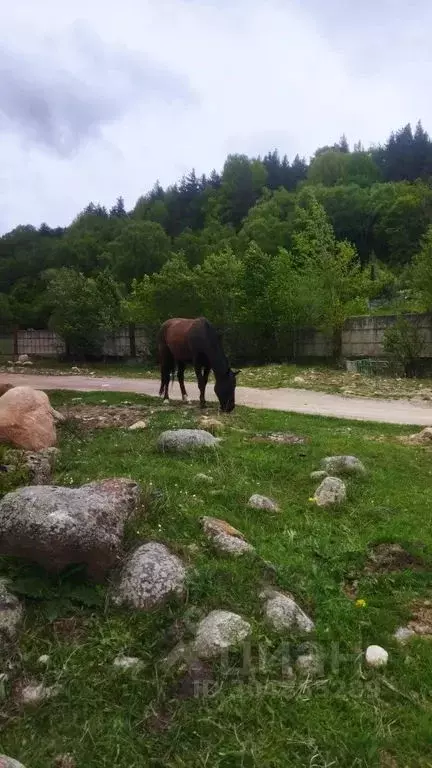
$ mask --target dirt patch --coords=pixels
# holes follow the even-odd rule
[[[73,644],[78,643],[84,639],[87,633],[87,627],[85,619],[80,617],[73,617],[75,616],[56,620],[52,623],[53,630],[56,637],[59,640]]]
[[[114,406],[100,405],[79,404],[75,405],[64,406],[58,409],[61,414],[68,420],[74,420],[87,429],[116,428],[128,428],[148,414],[150,408],[142,406]]]
[[[162,711],[153,713],[146,719],[145,723],[145,727],[149,732],[157,734],[165,732],[169,730],[172,724],[172,716],[166,711]]]
[[[250,439],[252,442],[263,443],[287,444],[291,445],[296,444],[304,444],[308,442],[308,438],[303,436],[297,435],[293,433],[278,433],[274,433],[258,434],[251,437]]]
[[[426,565],[420,557],[413,555],[406,550],[398,543],[383,543],[374,547],[369,556],[368,561],[364,569],[364,574],[383,574],[402,571],[408,569],[418,571],[423,571],[427,569]]]
[[[408,622],[408,627],[414,631],[418,635],[432,637],[432,600],[417,600],[412,603],[410,607],[412,615],[412,619]]]
[[[379,764],[380,768],[398,768],[398,763],[393,755],[386,751],[381,751],[379,755]]]
[[[351,580],[347,579],[342,585],[342,590],[347,597],[351,600],[356,600],[358,596],[358,580],[356,579]]]

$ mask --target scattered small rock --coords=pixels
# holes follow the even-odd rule
[[[307,438],[303,436],[292,433],[285,433],[274,432],[270,433],[258,434],[249,439],[253,442],[266,443],[283,444],[292,445],[299,444],[303,444],[307,442]]]
[[[258,494],[253,494],[249,499],[248,503],[248,507],[259,510],[275,511],[279,511],[279,506],[276,502],[269,498]]]
[[[324,670],[323,660],[318,648],[312,644],[305,644],[298,650],[300,651],[295,662],[295,669],[301,676],[312,677],[318,677],[322,675]]]
[[[115,658],[113,662],[113,666],[122,670],[135,669],[139,668],[143,666],[142,660],[136,657],[132,657],[120,655]]]
[[[374,668],[378,668],[386,665],[388,661],[388,652],[383,648],[377,645],[371,645],[366,649],[365,658],[367,665]]]
[[[315,627],[313,622],[297,604],[291,595],[271,589],[266,589],[260,594],[260,598],[265,600],[264,611],[266,617],[269,622],[276,631],[297,631],[307,633],[312,632]]]
[[[38,659],[38,663],[43,666],[48,666],[50,659],[49,655],[45,654],[43,655],[41,655]]]
[[[325,478],[328,477],[328,473],[326,471],[322,470],[317,470],[319,471],[315,471],[310,474],[310,479],[314,481],[321,481]]]
[[[340,456],[332,456],[322,459],[321,464],[322,469],[333,475],[345,474],[352,475],[360,475],[362,476],[366,474],[366,470],[362,462],[355,456],[342,455]]]
[[[183,595],[186,575],[186,570],[181,560],[164,545],[156,542],[150,542],[141,546],[130,555],[126,561],[121,572],[120,580],[112,600],[118,605],[126,605],[136,609],[143,610],[149,609],[160,603],[171,594]]]
[[[63,755],[59,755],[55,758],[54,763],[54,768],[76,768],[77,764],[75,759],[72,754],[65,754]]]
[[[140,420],[131,425],[129,428],[130,431],[142,430],[147,428],[148,424],[145,420]]]
[[[343,503],[346,499],[346,488],[344,482],[338,478],[334,477],[328,476],[322,482],[315,492],[314,498],[318,507],[325,507]]]
[[[0,641],[9,642],[13,641],[16,636],[23,617],[23,606],[17,597],[10,592],[6,581],[0,579]]]
[[[412,444],[423,445],[432,445],[432,427],[426,427],[418,433],[413,434],[403,440],[404,441]]]
[[[20,354],[18,357],[18,363],[21,364],[27,363],[30,362],[30,358],[29,358],[28,354]]]
[[[251,625],[240,616],[232,612],[221,610],[214,610],[198,624],[196,637],[193,643],[193,651],[201,659],[209,659],[218,657],[222,652],[227,650],[232,647],[236,647],[249,636],[251,629]]]
[[[404,645],[416,634],[414,630],[409,627],[400,627],[394,632],[394,637],[399,644]]]
[[[28,705],[34,705],[54,697],[60,693],[62,689],[61,685],[46,686],[43,684],[34,682],[28,684],[20,689],[18,696],[18,699],[21,704]]]
[[[218,446],[222,439],[215,437],[205,430],[191,429],[180,429],[176,430],[169,430],[162,433],[159,438],[157,445],[160,452],[187,452],[191,450],[214,448]]]
[[[305,383],[305,379],[301,376],[297,376],[293,378],[293,383],[298,384],[303,384]]]
[[[27,486],[5,495],[0,502],[0,554],[25,558],[38,563],[50,572],[61,572],[68,564],[86,564],[89,576],[96,579],[103,579],[110,568],[117,564],[121,550],[125,523],[135,510],[139,499],[139,486],[129,479],[114,478],[88,484],[75,489],[57,486]]]
[[[211,476],[204,473],[199,473],[195,476],[195,480],[205,483],[209,484],[213,484],[215,479]]]
[[[238,556],[248,552],[253,552],[254,548],[245,540],[243,534],[223,520],[206,516],[201,518],[201,522],[203,527],[204,532],[207,536],[219,550],[228,553]]]

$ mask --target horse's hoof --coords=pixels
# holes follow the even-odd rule
[[[163,405],[169,405],[170,403],[169,399],[164,399],[163,401]]]

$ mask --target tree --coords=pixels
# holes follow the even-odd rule
[[[196,267],[195,272],[196,289],[203,314],[220,329],[227,329],[238,322],[243,304],[244,297],[242,291],[242,285],[244,270],[244,265],[234,254],[231,249],[228,247],[221,251],[207,255],[202,264]]]
[[[151,276],[146,275],[140,280],[133,280],[131,295],[128,303],[130,319],[134,322],[154,326],[171,317],[192,317],[200,314],[200,303],[194,275],[183,255],[179,254],[172,254],[159,273],[155,273]]]
[[[3,331],[7,331],[14,327],[14,315],[9,297],[5,293],[0,293],[0,327]]]
[[[422,239],[420,249],[414,258],[413,262],[411,279],[413,288],[423,307],[427,311],[432,311],[432,224]]]
[[[88,278],[75,270],[67,268],[52,271],[47,276],[49,282],[47,291],[52,307],[52,314],[48,325],[64,340],[69,353],[80,357],[101,354],[105,334],[121,324],[123,319],[120,310],[120,295],[116,289],[111,277],[106,273],[96,279]]]
[[[255,204],[266,184],[267,178],[267,172],[263,163],[258,160],[251,160],[245,155],[229,155],[225,163],[222,175],[221,186],[218,195],[220,218],[223,223],[232,223],[237,230],[240,226],[242,221],[247,214],[251,206]]]
[[[170,251],[170,240],[160,225],[151,221],[136,221],[132,220],[125,224],[120,235],[108,245],[108,251],[111,256],[113,272],[117,280],[127,285],[131,285],[133,278],[139,278],[146,274],[151,274],[160,270],[168,258]]]

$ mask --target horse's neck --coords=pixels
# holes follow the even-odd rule
[[[211,345],[208,353],[209,363],[212,370],[216,378],[224,376],[228,373],[229,369],[229,364],[228,360],[223,351],[220,345],[217,346]]]

